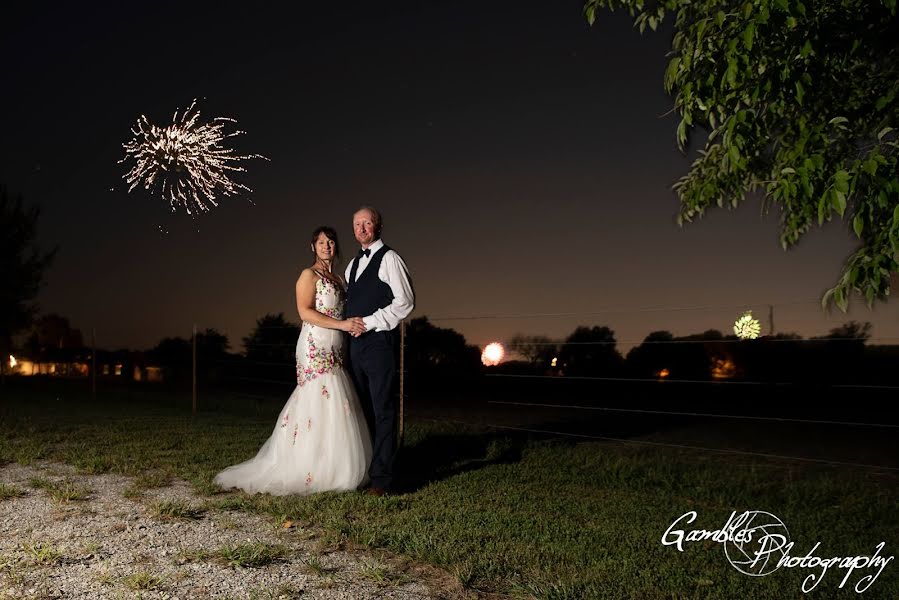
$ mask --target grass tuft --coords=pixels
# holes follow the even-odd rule
[[[409,581],[408,577],[404,575],[396,573],[387,566],[371,562],[364,561],[361,566],[359,572],[362,577],[380,586],[393,585],[400,585]]]
[[[10,485],[4,483],[0,483],[0,501],[25,496],[25,491],[20,488],[16,486]]]
[[[325,577],[337,571],[337,569],[333,568],[324,567],[321,562],[319,557],[313,556],[304,561],[305,568],[306,572],[317,577]]]
[[[205,513],[203,508],[195,506],[189,502],[184,500],[161,500],[153,503],[150,508],[153,515],[158,518],[165,520],[197,520],[202,518]]]
[[[53,481],[47,478],[41,477],[33,477],[28,480],[28,486],[34,489],[40,489],[46,491],[49,497],[56,503],[67,503],[73,501],[79,501],[86,500],[92,492],[90,488],[81,485],[69,479],[58,481]]]
[[[47,489],[48,494],[53,501],[59,504],[64,504],[70,502],[87,500],[92,492],[90,488],[76,483],[70,480],[65,480],[55,484],[51,488]]]
[[[136,591],[147,591],[158,590],[164,584],[164,578],[146,571],[140,571],[131,575],[124,577],[122,581],[129,590]]]
[[[49,565],[58,563],[63,556],[62,552],[59,548],[48,542],[35,541],[33,540],[22,544],[21,549],[24,553],[32,559],[34,563],[44,565]]]
[[[265,566],[273,563],[286,561],[290,554],[289,549],[282,545],[274,545],[260,542],[246,544],[228,545],[223,546],[213,553],[212,557],[232,568],[256,568]]]
[[[34,489],[50,489],[54,487],[54,482],[47,478],[41,477],[31,477],[28,481],[27,485]]]

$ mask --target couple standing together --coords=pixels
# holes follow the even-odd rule
[[[340,250],[336,233],[331,227],[318,227],[312,237],[313,266],[304,270],[296,284],[297,308],[303,322],[296,348],[297,386],[279,415],[274,431],[252,460],[226,468],[214,478],[216,483],[225,488],[237,487],[251,493],[266,492],[276,495],[305,494],[330,490],[354,490],[370,482],[367,493],[379,496],[391,490],[395,452],[398,402],[395,396],[397,326],[414,309],[414,296],[406,265],[397,253],[386,246],[380,238],[382,223],[379,211],[364,205],[353,214],[354,235],[361,248],[342,276],[336,268]],[[344,331],[349,334],[349,366],[346,362]]]

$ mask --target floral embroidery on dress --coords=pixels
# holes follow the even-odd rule
[[[312,420],[313,419],[309,418],[307,424],[307,430],[311,431],[312,425]]]
[[[299,426],[297,422],[294,427],[292,443],[295,445],[298,431],[298,428]]]
[[[305,482],[306,486],[310,486],[313,480],[313,478],[311,472],[308,472],[307,475]]]
[[[343,404],[345,415],[349,416],[350,412],[348,400],[344,399]]]
[[[284,417],[283,421],[280,426],[282,428],[286,427],[288,425],[289,417],[289,413],[286,413]]]
[[[297,368],[297,382],[300,387],[318,376],[330,372],[343,365],[343,357],[339,351],[330,351],[316,347],[312,334],[311,333],[307,336],[309,365],[302,369],[298,363]]]
[[[320,278],[316,285],[317,287],[319,283],[324,287],[329,284],[333,289],[338,298],[338,302],[336,306],[332,307],[326,307],[324,301],[324,294],[316,293],[316,310],[321,313],[329,317],[337,319],[342,319],[345,304],[342,298],[342,292],[334,283],[323,278]]]
[[[330,394],[325,384],[322,384],[322,388],[321,392],[323,397],[327,399],[331,398],[330,397]]]

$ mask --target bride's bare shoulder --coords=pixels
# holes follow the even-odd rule
[[[316,280],[321,278],[319,274],[315,270],[310,267],[303,269],[299,277],[298,276],[297,284],[305,283],[309,282],[314,283]]]

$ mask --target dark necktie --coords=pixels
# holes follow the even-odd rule
[[[364,250],[360,249],[357,255],[357,258],[362,258],[363,256],[368,257],[369,257],[371,253],[371,249],[366,249]]]

